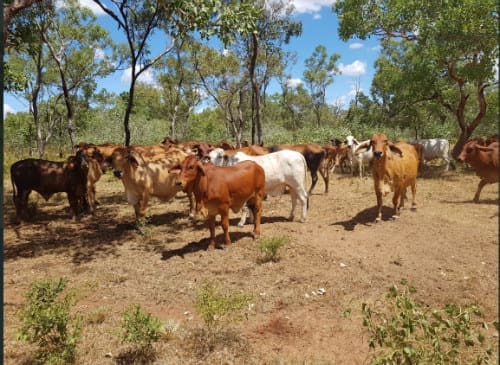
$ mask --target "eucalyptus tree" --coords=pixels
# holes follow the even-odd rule
[[[289,43],[291,38],[299,36],[302,31],[302,23],[291,19],[293,5],[282,0],[259,1],[263,10],[257,22],[257,27],[255,31],[242,39],[244,46],[240,57],[244,62],[252,88],[252,118],[251,137],[252,143],[262,143],[263,134],[262,127],[263,110],[267,87],[271,79],[282,74],[288,60],[292,57],[290,52],[285,51],[283,46]]]
[[[452,155],[456,158],[466,141],[480,124],[487,112],[487,99],[486,95],[491,87],[498,84],[498,77],[495,77],[495,67],[498,63],[498,9],[494,0],[471,0],[443,1],[438,3],[409,0],[339,0],[333,5],[333,9],[339,16],[339,34],[343,41],[355,36],[361,39],[371,36],[376,36],[386,40],[392,39],[401,43],[400,53],[406,67],[402,68],[409,89],[417,90],[411,83],[417,83],[420,87],[415,96],[411,91],[407,93],[409,100],[415,102],[424,99],[436,101],[454,116],[460,130]],[[401,91],[393,87],[394,96]],[[468,110],[477,110],[469,117]],[[395,47],[391,42],[385,45]]]
[[[173,50],[176,40],[191,32],[198,32],[202,38],[217,36],[225,42],[233,41],[235,33],[253,31],[257,13],[252,1],[247,0],[235,1],[228,0],[224,1],[216,0],[189,1],[151,0],[140,1],[124,0],[94,0],[118,25],[125,34],[129,55],[131,78],[128,95],[129,98],[124,118],[125,140],[126,145],[130,144],[130,137],[129,119],[133,106],[135,85],[139,76]],[[155,33],[160,33],[165,36],[165,47],[153,56],[150,42],[152,37]],[[105,4],[113,4],[113,9],[109,8]]]
[[[77,102],[79,94],[85,99],[89,99],[97,87],[96,78],[104,77],[114,70],[113,59],[105,56],[105,49],[112,49],[114,45],[106,30],[96,23],[96,18],[90,10],[79,6],[78,0],[68,0],[60,7],[56,7],[49,4],[42,9],[53,19],[50,25],[46,30],[38,23],[34,24],[36,30],[41,33],[43,44],[47,47],[59,75],[59,88],[66,110],[66,120],[71,146],[75,145],[75,122]]]
[[[247,125],[248,105],[249,96],[251,95],[251,87],[248,78],[242,70],[239,58],[231,52],[225,51],[221,52],[217,50],[204,46],[202,44],[192,45],[193,57],[193,64],[200,80],[200,86],[217,105],[221,108],[226,124],[228,130],[235,139],[237,147],[241,147],[242,137],[243,133]]]
[[[318,127],[321,126],[322,111],[326,108],[326,88],[334,82],[334,75],[338,74],[339,70],[336,64],[341,55],[335,53],[329,56],[327,52],[326,47],[322,45],[318,45],[311,56],[305,60],[305,69],[303,73],[305,82],[309,90],[312,101],[313,110],[316,117],[316,122]]]
[[[3,47],[9,46],[13,46],[18,42],[9,42],[8,37],[9,39],[8,26],[13,18],[19,13],[23,10],[29,7],[35,3],[41,0],[3,0],[3,31],[2,35],[3,41]]]

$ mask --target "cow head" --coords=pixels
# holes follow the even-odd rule
[[[126,172],[133,173],[134,170],[138,168],[142,159],[138,153],[133,150],[129,147],[122,147],[115,150],[112,155],[112,165],[114,169],[113,173],[115,177],[122,178]]]
[[[395,146],[393,142],[389,141],[386,135],[382,133],[374,134],[371,139],[366,141],[362,143],[358,146],[358,151],[362,151],[366,148],[373,148],[373,154],[376,159],[379,159],[385,156],[389,156],[393,153],[397,153],[401,156],[403,155],[402,150]]]
[[[495,147],[498,148],[498,142],[496,143],[494,142],[488,146],[483,146],[476,140],[469,140],[464,146],[461,152],[457,158],[457,162],[465,162],[469,163],[475,159],[477,155],[481,152],[487,152],[494,151]]]
[[[176,185],[184,189],[193,184],[198,180],[200,176],[204,176],[206,173],[202,162],[198,158],[197,156],[187,156],[181,164],[173,167],[169,169],[169,173],[176,173],[177,176],[175,181]]]

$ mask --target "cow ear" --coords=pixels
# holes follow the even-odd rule
[[[493,151],[494,149],[490,147],[477,145],[476,144],[475,148],[481,151],[488,152]]]
[[[202,162],[200,160],[197,165],[198,169],[198,170],[201,174],[203,176],[207,175],[206,174],[204,166]]]
[[[172,167],[168,170],[169,173],[176,174],[180,174],[181,170],[181,166],[179,164],[177,165],[176,165]]]
[[[400,157],[403,157],[403,153],[401,149],[397,147],[391,142],[390,141],[388,145],[391,152],[396,153],[400,155]]]

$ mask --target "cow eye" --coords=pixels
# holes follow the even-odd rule
[[[466,153],[468,153],[468,154],[472,152],[474,150],[470,147],[467,147],[466,149]]]

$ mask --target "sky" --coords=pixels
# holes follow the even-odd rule
[[[326,47],[328,55],[336,53],[340,55],[337,65],[342,74],[335,75],[333,84],[327,89],[326,103],[347,108],[350,100],[354,97],[356,86],[368,95],[374,72],[373,63],[378,57],[380,49],[378,40],[374,38],[363,40],[352,39],[345,42],[340,40],[337,32],[338,22],[336,14],[332,10],[333,0],[290,0],[295,9],[293,16],[294,20],[302,21],[302,35],[292,39],[286,47],[287,50],[296,52],[297,62],[288,70],[291,75],[290,85],[302,83],[305,60],[312,55],[316,46],[321,45]],[[98,79],[98,91],[104,87],[109,91],[117,93],[128,90],[130,79],[130,69],[118,71],[104,79]],[[80,0],[81,4],[92,9],[97,16],[98,22],[111,33],[112,38],[116,41],[123,41],[124,37],[118,29],[116,23],[90,0]],[[9,112],[28,111],[28,101],[5,92],[4,97],[4,116]],[[151,72],[144,72],[138,80],[154,84],[155,80]],[[164,41],[154,42],[165,46]],[[279,91],[273,90],[272,85],[268,92]]]

